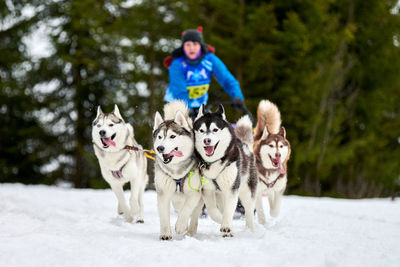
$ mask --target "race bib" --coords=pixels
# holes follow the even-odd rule
[[[189,98],[191,99],[195,99],[200,97],[207,93],[207,92],[209,88],[209,84],[203,84],[205,85],[189,86],[187,88],[189,94]]]

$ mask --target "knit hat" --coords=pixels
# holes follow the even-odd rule
[[[184,56],[183,45],[186,41],[188,41],[199,42],[201,46],[201,51],[204,56],[207,52],[215,53],[215,48],[209,45],[205,44],[203,40],[203,36],[202,32],[203,28],[204,27],[200,26],[195,29],[189,29],[183,32],[182,33],[182,43],[180,47],[174,50],[171,54],[171,56],[167,56],[164,60],[164,66],[168,68],[171,64],[173,59],[182,56]]]
[[[196,29],[191,29],[187,30],[182,33],[182,44],[183,44],[187,41],[191,41],[200,43],[202,46],[203,44],[202,26],[200,26]]]

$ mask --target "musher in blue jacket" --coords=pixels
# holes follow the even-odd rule
[[[195,31],[193,28],[182,33],[182,45],[173,51],[171,55],[164,60],[164,65],[169,68],[169,87],[166,91],[164,99],[167,103],[177,99],[185,101],[193,113],[192,116],[195,116],[199,107],[203,104],[207,105],[208,96],[208,92],[213,74],[219,83],[228,94],[233,101],[234,106],[239,107],[245,106],[243,102],[244,98],[238,82],[229,71],[222,61],[214,54],[214,48],[206,45],[203,41],[202,32],[202,27],[198,27]]]

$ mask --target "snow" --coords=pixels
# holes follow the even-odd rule
[[[269,219],[266,226],[257,224],[255,232],[247,230],[243,219],[234,220],[233,225],[235,236],[231,238],[222,238],[219,232],[219,226],[208,218],[199,219],[199,232],[195,237],[173,235],[173,241],[159,241],[159,222],[156,203],[156,192],[147,190],[144,197],[145,209],[145,224],[126,223],[116,212],[117,201],[111,190],[74,189],[49,186],[27,186],[19,184],[0,184],[0,266],[192,266],[342,266],[400,266],[400,202],[386,199],[351,200],[289,196],[284,196],[281,215],[275,220]],[[172,211],[171,221],[173,226],[177,215]],[[264,198],[264,206],[267,207],[267,202]],[[125,196],[129,198],[129,190]]]

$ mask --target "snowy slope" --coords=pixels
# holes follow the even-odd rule
[[[233,229],[236,237],[223,239],[219,231],[219,226],[208,218],[199,220],[199,233],[194,237],[173,235],[173,241],[159,241],[159,224],[156,203],[156,192],[148,191],[145,195],[145,224],[129,224],[116,214],[116,200],[111,190],[81,190],[42,186],[26,186],[18,184],[0,184],[0,266],[190,266],[247,266],[400,266],[400,202],[386,199],[360,200],[342,200],[323,198],[309,198],[293,196],[286,196],[283,201],[282,213],[277,220],[270,220],[266,226],[257,224],[257,230],[253,233],[245,229],[243,220],[234,220]],[[176,214],[172,215],[172,223],[176,221]]]

